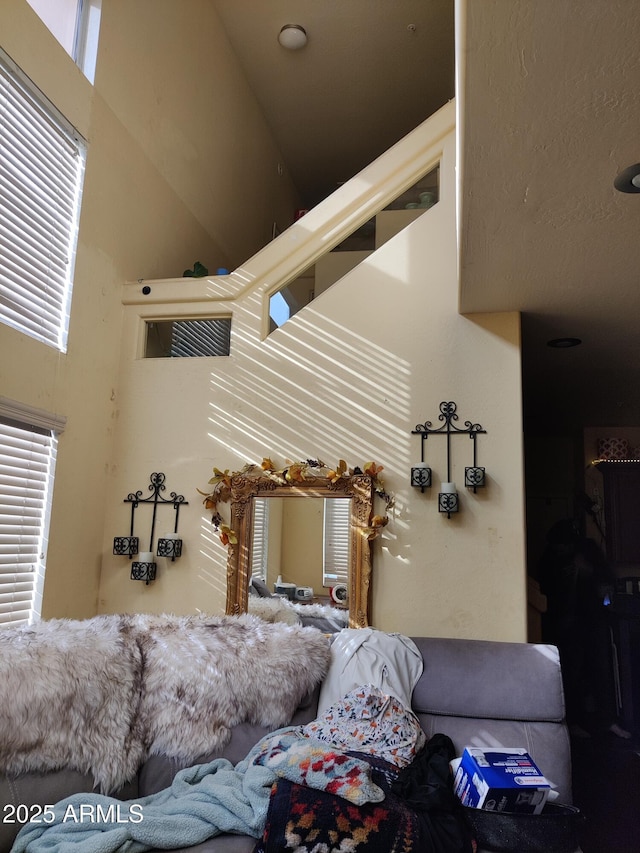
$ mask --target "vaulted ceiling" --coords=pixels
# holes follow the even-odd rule
[[[545,431],[576,426],[640,425],[640,338],[635,330],[640,314],[640,195],[617,192],[612,182],[622,169],[640,161],[640,18],[626,0],[459,0],[459,27],[462,197],[461,242],[461,309],[466,312],[521,310],[523,317],[525,411],[528,428]],[[454,96],[454,0],[212,0],[306,204],[313,205]],[[277,34],[286,22],[304,26],[309,42],[301,51],[287,51],[278,45]],[[551,349],[546,341],[562,337],[578,337],[583,343],[575,348]]]

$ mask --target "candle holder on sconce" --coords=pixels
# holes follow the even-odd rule
[[[147,585],[156,578],[157,565],[154,559],[153,548],[157,510],[159,506],[172,505],[175,513],[173,532],[166,534],[157,541],[157,556],[166,557],[173,561],[182,554],[182,541],[178,536],[178,519],[180,506],[189,504],[182,495],[171,492],[169,498],[164,498],[161,493],[165,490],[165,473],[152,473],[148,489],[152,494],[146,498],[142,497],[143,491],[139,490],[128,495],[123,502],[131,504],[130,536],[114,537],[113,555],[128,556],[130,560],[137,554],[137,559],[132,562],[130,579],[144,581]],[[148,504],[153,506],[148,552],[139,550],[139,538],[134,535],[134,526],[135,512],[140,504]]]
[[[486,486],[486,469],[477,465],[477,435],[487,433],[480,425],[466,420],[464,430],[453,423],[458,420],[456,403],[442,401],[440,405],[439,421],[443,421],[440,427],[433,428],[430,420],[418,425],[411,433],[421,435],[421,460],[411,468],[411,486],[420,487],[422,492],[432,484],[432,470],[427,465],[424,458],[425,443],[429,436],[438,435],[445,435],[447,439],[447,480],[442,483],[438,498],[438,511],[447,514],[448,518],[459,511],[460,503],[455,483],[451,479],[451,437],[455,435],[468,435],[473,443],[473,465],[465,468],[465,486],[475,493],[477,488]]]

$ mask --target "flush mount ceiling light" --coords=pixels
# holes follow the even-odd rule
[[[547,346],[554,348],[569,348],[573,347],[578,346],[582,343],[581,339],[574,337],[562,337],[547,341]]]
[[[640,193],[640,163],[629,167],[622,171],[614,180],[614,187],[621,192],[630,193]]]
[[[305,30],[301,25],[293,24],[285,24],[281,29],[278,38],[280,45],[285,48],[291,50],[297,50],[303,48],[307,43],[307,34]]]

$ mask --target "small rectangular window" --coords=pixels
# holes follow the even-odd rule
[[[220,318],[156,321],[146,321],[146,335],[145,358],[153,358],[200,357],[229,356],[230,349],[231,318]]]

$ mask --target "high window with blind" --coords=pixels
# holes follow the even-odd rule
[[[4,53],[0,50],[0,321],[63,352],[66,348],[74,262],[86,146],[84,141],[57,110]]]
[[[0,627],[28,625],[40,616],[51,500],[57,441],[55,429],[35,425],[5,417],[7,407],[0,404]]]

